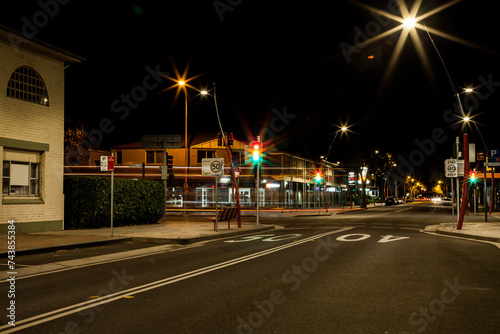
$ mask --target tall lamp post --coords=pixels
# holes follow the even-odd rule
[[[343,132],[347,131],[347,127],[345,126],[343,126],[335,132],[335,135],[329,147],[329,149],[326,156],[325,155],[321,169],[322,170],[324,170],[325,166],[332,148],[334,142],[339,132]],[[324,185],[323,190],[325,209],[327,213],[328,211],[328,209],[326,201],[325,191],[326,185],[326,180],[324,180]]]
[[[464,218],[468,194],[468,189],[467,184],[470,176],[469,153],[469,144],[467,130],[467,126],[465,126],[463,135],[464,155],[464,176],[463,183],[462,204],[460,208],[460,212],[458,221],[457,226],[457,230],[461,230]],[[427,28],[424,24],[423,26],[442,64],[447,76],[452,89],[453,94],[459,108],[462,118],[467,122],[468,118],[465,114],[462,105],[460,97],[451,78],[450,74],[444,61],[432,37]],[[403,21],[403,27],[414,32],[414,30],[417,25],[417,18],[410,16]]]
[[[185,178],[183,188],[183,206],[185,209],[185,204],[186,200],[188,183],[188,173],[189,159],[188,136],[188,131],[187,133],[188,125],[188,104],[187,97],[186,82],[182,80],[181,79],[178,83],[178,84],[182,89],[184,93],[185,99],[185,138],[184,142],[185,148]]]
[[[186,86],[186,81],[180,79],[177,84],[183,91],[185,99],[185,128],[184,135],[185,157],[185,175],[183,187],[183,208],[186,209],[187,192],[188,184],[188,175],[189,159],[188,136],[188,98]],[[186,214],[186,211],[183,212]]]
[[[188,173],[190,161],[190,152],[188,142],[188,98],[187,87],[195,88],[191,86],[184,80],[179,80],[177,83],[183,91],[185,99],[185,129],[184,133],[185,159],[185,175],[183,189],[183,207],[186,208],[186,201],[188,185]],[[206,95],[209,93],[205,90],[199,91],[201,95]]]

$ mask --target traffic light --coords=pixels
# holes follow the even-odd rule
[[[253,163],[255,163],[260,164],[262,159],[262,143],[259,141],[252,141],[251,144],[251,152],[252,156],[251,159]]]
[[[228,146],[232,146],[233,144],[233,133],[228,133],[227,136]]]
[[[173,156],[169,155],[168,154],[167,152],[167,174],[173,174]]]
[[[220,132],[218,133],[217,134],[217,140],[218,146],[223,146],[222,143],[222,137]]]
[[[321,173],[319,172],[316,173],[315,181],[317,182],[321,182]]]
[[[471,171],[470,178],[471,183],[476,183],[476,173],[475,171]]]

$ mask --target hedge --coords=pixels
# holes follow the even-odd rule
[[[110,226],[110,189],[111,185],[110,178],[104,177],[80,176],[64,177],[65,213],[65,229],[98,228]],[[113,226],[148,224],[155,224],[162,217],[164,208],[164,188],[161,182],[148,180],[114,179],[114,211]]]

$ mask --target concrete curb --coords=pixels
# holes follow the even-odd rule
[[[459,232],[449,231],[442,229],[438,228],[440,227],[438,225],[435,232],[438,234],[448,235],[470,239],[472,239],[500,243],[500,239],[495,237],[481,236],[479,235],[467,234]]]
[[[28,255],[46,253],[53,252],[59,250],[64,250],[76,248],[84,248],[98,246],[102,245],[119,243],[123,242],[132,241],[135,239],[131,237],[119,237],[119,238],[108,240],[98,240],[87,242],[70,243],[66,244],[36,248],[28,249],[16,250],[15,252],[16,256],[21,255]],[[7,256],[8,252],[0,252],[0,256]]]

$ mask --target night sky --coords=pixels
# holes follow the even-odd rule
[[[359,45],[346,54],[347,47],[402,25],[355,2],[337,0],[291,1],[210,0],[204,1],[113,1],[43,0],[9,2],[0,13],[0,23],[23,32],[31,31],[35,38],[68,50],[86,59],[82,64],[71,65],[66,71],[66,116],[83,121],[89,132],[104,118],[112,119],[115,130],[105,135],[101,144],[102,148],[139,140],[145,134],[182,134],[184,130],[184,95],[175,100],[176,89],[161,91],[173,85],[172,81],[149,74],[156,69],[175,78],[175,67],[182,74],[189,65],[188,77],[199,76],[188,83],[196,87],[212,89],[215,81],[221,121],[226,131],[234,132],[236,138],[245,140],[264,132],[266,139],[272,138],[277,148],[313,159],[325,154],[339,125],[347,124],[351,132],[346,136],[337,136],[330,157],[331,161],[355,161],[376,149],[409,160],[415,150],[427,151],[419,170],[422,174],[435,166],[442,169],[444,159],[450,157],[455,136],[461,135],[460,128],[451,127],[454,121],[446,112],[456,105],[451,85],[438,55],[425,31],[417,30],[425,61],[418,55],[413,38],[407,39],[394,65],[390,63],[401,34],[401,30],[367,44]],[[468,85],[479,86],[478,95],[465,104],[474,108],[472,114],[488,147],[500,146],[498,135],[500,98],[500,76],[498,32],[498,16],[491,1],[425,1],[421,2],[417,17],[446,4],[453,4],[419,22],[452,38],[431,33],[457,91]],[[189,90],[189,130],[219,132],[213,99],[197,96],[197,91]],[[396,0],[359,2],[382,11],[394,11]],[[137,103],[130,103],[125,114],[123,96],[146,91]],[[475,128],[469,131],[471,141],[482,147],[482,141]],[[439,143],[430,144],[435,129],[442,130]],[[144,90],[144,78],[149,75],[148,89]],[[408,8],[421,1],[407,1]],[[27,27],[37,22],[36,31]]]

